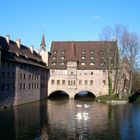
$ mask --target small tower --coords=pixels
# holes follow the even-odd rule
[[[46,64],[48,67],[48,49],[47,51],[46,46],[44,34],[43,34],[40,46],[39,53],[41,55],[42,59]]]
[[[43,34],[40,46],[40,49],[45,51],[46,49],[45,39],[44,34]]]

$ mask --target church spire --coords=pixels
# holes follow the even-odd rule
[[[40,49],[46,50],[46,47],[44,34],[43,34],[40,46],[42,48]]]

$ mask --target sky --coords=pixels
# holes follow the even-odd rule
[[[45,35],[45,39],[48,50],[49,50],[52,41],[73,41],[71,40],[80,41],[90,41],[99,40],[99,35],[106,25],[113,26],[116,24],[120,24],[129,27],[129,30],[135,32],[140,36],[140,0],[1,0],[0,5],[0,36],[10,35],[11,40],[16,41],[17,38],[20,38],[23,45],[29,46],[33,44],[36,50],[40,47],[41,39],[43,34]]]

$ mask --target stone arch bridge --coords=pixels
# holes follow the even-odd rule
[[[80,86],[76,88],[64,87],[55,86],[53,87],[48,89],[48,97],[54,93],[58,91],[62,91],[68,94],[68,95],[70,99],[74,99],[75,95],[76,95],[80,92],[86,91],[91,93],[96,97],[103,95],[102,94],[102,92],[97,90],[99,89],[97,88],[85,86],[87,87],[84,87]]]

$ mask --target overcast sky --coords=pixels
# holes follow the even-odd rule
[[[136,32],[140,35],[140,0],[1,0],[0,5],[0,36],[4,36],[8,34],[10,35],[11,39],[15,41],[17,38],[21,38],[22,44],[29,46],[33,43],[36,49],[40,47],[41,37],[42,39],[42,34],[45,34],[46,43],[48,48],[50,47],[51,41],[56,40],[56,41],[75,40],[83,41],[84,40],[99,40],[99,35],[104,27],[108,25],[112,26],[117,23],[128,26],[130,30]]]

